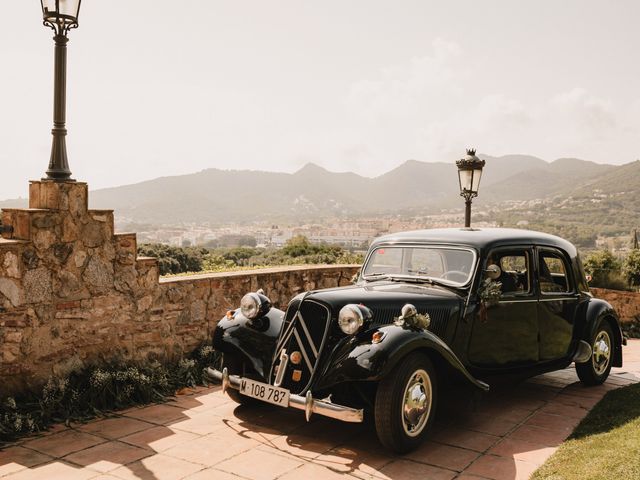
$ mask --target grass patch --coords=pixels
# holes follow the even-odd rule
[[[83,422],[114,410],[126,408],[131,406],[165,401],[181,388],[207,384],[203,374],[203,368],[216,362],[217,355],[210,346],[204,345],[194,351],[191,355],[172,362],[161,363],[157,361],[144,363],[124,362],[113,362],[90,366],[62,377],[51,377],[41,389],[23,393],[14,397],[0,397],[0,447],[20,437],[45,430],[54,423],[77,421]]]
[[[635,384],[608,393],[580,423],[569,438],[532,476],[532,480],[613,479],[640,479],[640,384]]]

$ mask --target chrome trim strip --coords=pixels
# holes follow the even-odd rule
[[[305,322],[304,319],[300,313],[298,313],[299,320],[313,353],[316,358],[318,357],[318,352],[316,348],[312,338],[308,330]]]
[[[524,303],[545,302],[570,301],[575,301],[579,300],[575,297],[567,298],[569,297],[559,297],[555,298],[551,298],[531,299],[522,299],[504,300],[500,299],[498,303],[501,304]]]
[[[277,345],[275,352],[277,352],[281,351],[281,350],[288,339],[289,338],[294,327],[296,317],[299,315],[299,312],[296,312],[289,325],[288,328],[283,334],[281,338],[282,339]],[[275,360],[275,356],[274,354],[274,358]]]
[[[579,299],[576,297],[570,297],[572,298],[566,297],[557,297],[555,298],[540,298],[539,300],[540,302],[563,301],[576,301]]]
[[[274,386],[279,387],[283,381],[286,368],[288,364],[289,357],[286,352],[286,349],[283,348],[280,355],[280,362],[274,383]]]
[[[314,413],[346,422],[355,423],[362,423],[364,419],[363,410],[328,402],[324,400],[313,399],[309,391],[305,396],[293,394],[290,394],[288,407],[304,411],[310,417],[311,413]],[[204,370],[210,380],[220,382],[222,379],[222,372],[208,367]],[[228,387],[239,390],[242,378],[235,375],[228,375]]]
[[[297,341],[310,373],[310,377],[313,373],[313,367],[308,356],[305,348],[303,344],[297,331],[295,329],[293,333],[296,340]]]

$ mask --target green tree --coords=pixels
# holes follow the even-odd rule
[[[302,235],[297,235],[288,240],[285,245],[282,249],[282,253],[289,256],[294,257],[298,257],[311,254],[317,252],[316,246],[311,243],[306,236]]]
[[[206,249],[194,247],[177,247],[161,244],[143,244],[138,247],[138,255],[157,258],[160,272],[161,275],[182,273],[187,272],[197,272],[202,270],[204,257],[208,252]]]
[[[623,272],[626,279],[629,285],[636,287],[640,286],[640,249],[634,247],[624,261],[623,264]]]
[[[592,277],[590,285],[594,287],[617,289],[625,290],[626,286],[622,274],[622,263],[607,249],[603,249],[592,253],[586,257],[584,264],[585,271]]]

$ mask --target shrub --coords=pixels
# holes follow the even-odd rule
[[[629,338],[640,338],[640,316],[636,316],[631,322],[627,322],[620,324],[624,335]]]
[[[623,273],[627,282],[631,286],[636,287],[640,286],[640,249],[635,249],[630,250],[631,251],[625,259],[623,263]]]
[[[182,248],[161,244],[143,244],[138,247],[138,255],[153,257],[158,259],[159,270],[161,275],[174,274],[189,272],[197,272],[202,270],[204,257],[209,253],[205,248],[191,247]]]
[[[172,396],[180,388],[206,384],[206,380],[203,375],[203,368],[217,362],[217,356],[211,346],[203,345],[190,355],[175,362],[167,364],[156,362],[148,364],[125,363],[121,362],[91,366],[63,377],[51,377],[41,390],[30,392],[14,397],[0,398],[0,444],[30,433],[44,430],[51,424],[57,422],[84,421],[109,411],[123,408],[133,405],[164,401],[168,396]]]
[[[584,266],[586,272],[592,276],[590,283],[592,287],[606,288],[620,290],[627,290],[627,285],[622,274],[622,266],[620,261],[607,249],[603,249],[592,253],[585,259]]]

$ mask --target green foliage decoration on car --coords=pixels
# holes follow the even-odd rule
[[[481,301],[484,305],[488,306],[492,306],[497,304],[502,294],[502,283],[498,281],[495,281],[490,278],[485,278],[478,289],[478,294]]]

